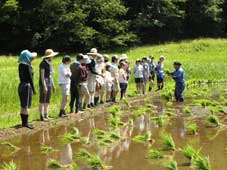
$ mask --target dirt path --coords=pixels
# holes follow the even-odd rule
[[[113,104],[103,104],[105,105],[101,105],[93,109],[89,109],[82,113],[77,115],[75,114],[68,114],[68,117],[64,118],[56,118],[48,122],[34,121],[32,123],[35,128],[32,130],[25,128],[23,128],[19,125],[15,127],[3,129],[0,130],[0,141],[2,141],[10,139],[14,137],[28,134],[32,134],[45,129],[50,129],[54,127],[63,125],[67,124],[69,125],[76,122],[85,120],[92,116],[97,116],[101,114],[106,112]],[[130,104],[133,105],[133,103],[144,101],[148,96],[144,96],[142,99],[140,95],[140,97],[134,97],[129,99]],[[125,107],[127,106],[123,103],[118,103],[121,107]]]

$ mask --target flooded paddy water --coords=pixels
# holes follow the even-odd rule
[[[144,98],[140,100],[134,101],[129,104],[131,106],[123,105],[119,114],[121,119],[124,124],[118,126],[111,124],[111,114],[106,110],[96,116],[92,116],[87,119],[70,124],[63,125],[49,129],[39,131],[33,134],[27,134],[13,138],[0,145],[0,167],[6,162],[13,160],[19,170],[37,170],[58,169],[48,166],[49,159],[57,160],[61,165],[69,165],[73,162],[77,162],[80,166],[80,170],[90,169],[85,163],[78,159],[78,152],[82,147],[91,153],[97,154],[106,165],[110,166],[114,170],[165,170],[165,162],[172,159],[176,160],[179,170],[183,170],[196,169],[196,167],[188,166],[190,162],[183,155],[180,148],[190,145],[197,149],[201,149],[200,153],[205,156],[209,156],[210,163],[213,170],[227,170],[227,151],[225,150],[227,146],[227,132],[225,115],[221,113],[217,113],[221,123],[220,127],[211,126],[207,121],[207,115],[210,114],[210,108],[195,104],[194,100],[199,100],[205,98],[221,102],[223,97],[225,97],[224,86],[207,91],[207,95],[190,96],[185,103],[175,103],[164,101],[157,95]],[[111,132],[117,132],[121,138],[103,143],[99,142],[98,138],[94,134],[95,129],[98,129]],[[176,147],[175,151],[168,150],[162,150],[163,146],[162,136],[167,133],[172,135]],[[69,141],[65,141],[63,136],[71,131],[73,127],[78,127],[80,134],[80,140]],[[147,154],[150,149],[161,150],[165,156],[161,159],[151,159],[147,158]],[[192,122],[196,123],[198,127],[198,133],[194,135],[189,134],[187,130],[187,124]],[[143,135],[151,131],[151,140],[140,142],[133,140],[136,135]],[[163,116],[166,120],[161,123],[153,120],[153,116]],[[48,146],[54,149],[51,152],[43,153],[42,146]],[[134,115],[134,111],[142,108],[148,108],[142,114],[138,113]],[[190,108],[190,116],[184,112],[186,107]],[[9,144],[18,147],[11,150]],[[62,167],[61,169],[71,169],[68,167]],[[172,113],[166,117],[167,112]],[[227,108],[223,105],[224,110]]]

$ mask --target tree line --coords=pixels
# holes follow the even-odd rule
[[[0,53],[13,52],[17,52],[24,48],[34,49],[39,51],[48,47],[64,51],[86,50],[92,47],[113,50],[120,47],[142,44],[155,43],[164,41],[203,37],[225,37],[227,30],[227,0],[0,0]]]

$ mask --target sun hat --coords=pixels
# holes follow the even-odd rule
[[[45,55],[41,58],[44,58],[42,59],[49,58],[53,57],[59,54],[58,52],[55,52],[51,49],[46,49],[45,51]]]
[[[104,61],[107,62],[109,61],[109,55],[105,54],[102,56],[104,57]]]
[[[159,60],[162,60],[160,59],[165,60],[165,57],[164,56],[160,56]]]
[[[96,61],[99,63],[104,62],[104,57],[102,55],[98,55]]]
[[[176,61],[172,64],[174,65],[178,65],[181,66],[182,64],[180,62]]]
[[[115,61],[119,59],[120,58],[116,55],[113,55],[112,57],[112,61]]]
[[[126,65],[126,62],[122,61],[121,63],[120,61],[120,65]]]
[[[127,55],[128,54],[122,54],[120,58],[120,60],[126,60],[128,58]]]
[[[33,58],[37,57],[37,53],[35,52],[31,52],[28,50],[24,50],[20,53],[19,58],[19,63],[23,63],[22,62],[26,63],[30,63]]]
[[[88,54],[87,52],[87,55],[96,56],[99,54],[97,49],[96,48],[92,48]]]
[[[89,59],[88,55],[84,55],[83,58],[82,62],[80,63],[86,64],[90,64],[91,62],[90,57]]]
[[[141,62],[141,59],[137,58],[136,61],[137,62]]]

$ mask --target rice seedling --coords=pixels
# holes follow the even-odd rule
[[[151,121],[155,121],[158,125],[160,127],[162,127],[166,122],[166,117],[162,115],[154,117],[152,117],[150,119]]]
[[[168,161],[168,162],[164,164],[164,166],[166,169],[167,170],[178,170],[177,163],[176,161],[172,160]]]
[[[186,106],[183,111],[185,114],[190,116],[193,115],[193,114],[189,107],[187,106]]]
[[[133,115],[138,116],[144,115],[146,112],[146,108],[140,108],[138,109],[134,111],[133,110]]]
[[[171,101],[173,97],[173,93],[172,90],[165,90],[161,93],[161,97],[168,101]]]
[[[189,123],[186,125],[186,129],[189,134],[196,135],[198,132],[198,127],[196,123]]]
[[[134,124],[134,120],[133,119],[129,119],[127,123],[129,126],[133,126]]]
[[[80,170],[80,168],[76,163],[72,163],[71,167],[70,165],[70,170]]]
[[[151,132],[149,131],[147,132],[143,135],[138,135],[134,137],[133,138],[134,141],[141,143],[152,142],[151,136],[152,136]]]
[[[84,149],[80,149],[78,154],[77,157],[79,159],[83,161],[89,166],[90,166],[90,169],[93,170],[108,170],[110,167],[106,165],[105,164],[98,155],[89,153],[88,151]]]
[[[20,150],[20,148],[16,146],[9,142],[5,141],[3,142],[1,142],[0,145],[5,145],[9,151],[14,152],[18,152],[16,151]]]
[[[108,120],[110,124],[110,128],[111,127],[114,129],[120,126],[123,126],[124,125],[124,121],[123,123],[119,117],[113,117]]]
[[[201,100],[196,100],[195,102],[200,104],[200,105],[204,107],[211,106],[212,104],[213,103],[209,100],[205,99],[199,99]]]
[[[186,158],[190,160],[190,162],[191,162],[193,158],[198,156],[200,151],[201,150],[196,150],[196,149],[189,145],[188,145],[182,149],[180,149],[180,150]]]
[[[1,168],[1,170],[17,170],[17,166],[16,165],[13,161],[11,161],[8,163],[4,162]]]
[[[227,100],[225,98],[223,103],[225,107],[226,105],[227,107]]]
[[[217,111],[217,112],[222,113],[226,115],[227,113],[224,109],[223,106],[219,105],[216,107]]]
[[[56,151],[56,150],[49,146],[41,146],[40,149],[41,152],[44,153],[48,153]]]
[[[127,105],[130,109],[131,105],[128,99],[123,99],[123,103],[126,105]]]
[[[112,107],[108,109],[108,113],[112,114],[113,117],[116,117],[121,115],[120,110],[121,112],[121,107],[117,105],[113,105]]]
[[[48,162],[48,168],[65,168],[68,166],[64,165],[63,165],[58,161],[54,159],[49,159]]]
[[[162,136],[162,142],[164,146],[164,148],[162,149],[167,150],[175,150],[176,149],[174,140],[173,139],[171,135],[169,134],[165,134],[163,135]]]
[[[220,123],[219,119],[216,115],[210,114],[207,118],[207,122],[216,126],[217,128],[220,124]]]
[[[192,158],[194,159],[192,161],[195,166],[197,170],[211,170],[211,165],[210,164],[209,157],[203,157],[199,155]]]
[[[67,133],[63,135],[63,140],[68,143],[75,142],[81,141],[80,140],[80,134],[79,129],[78,129],[75,127],[72,128],[70,133]]]
[[[152,159],[160,159],[164,158],[164,155],[161,151],[157,150],[149,150],[147,154],[147,158]]]

